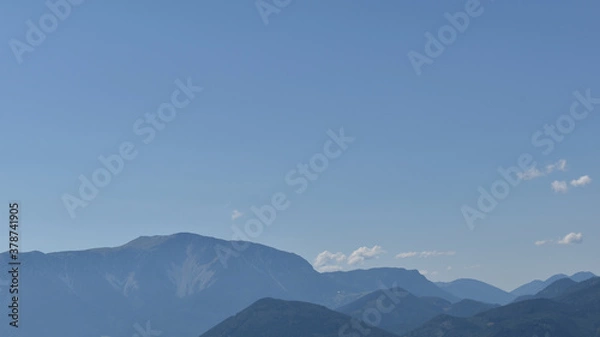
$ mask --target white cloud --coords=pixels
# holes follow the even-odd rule
[[[518,173],[518,177],[524,180],[531,180],[539,177],[544,176],[544,173],[534,167],[526,171]]]
[[[437,251],[423,251],[421,252],[410,252],[400,253],[395,256],[395,258],[407,258],[414,257],[419,256],[417,257],[424,258],[442,256],[452,256],[456,254],[456,252],[454,251],[439,252]]]
[[[347,261],[348,265],[354,265],[358,263],[365,262],[363,261],[376,258],[380,255],[384,253],[384,252],[381,246],[376,245],[371,248],[364,246],[359,248],[352,252]]]
[[[407,252],[403,253],[400,253],[395,256],[395,258],[408,258],[417,256],[420,253],[416,252]]]
[[[568,234],[562,238],[555,240],[544,240],[536,241],[535,244],[537,246],[541,246],[551,244],[559,244],[564,245],[577,244],[581,244],[583,241],[583,234],[581,233],[575,233],[573,232]]]
[[[385,252],[380,245],[376,245],[371,248],[367,247],[361,247],[355,250],[348,256],[340,252],[334,253],[327,251],[327,250],[317,255],[313,263],[315,269],[322,272],[343,270],[343,264],[352,265],[364,262],[364,261],[377,258],[377,257]]]
[[[239,211],[236,209],[237,210],[233,210],[231,217],[232,220],[235,220],[243,216],[243,213]]]
[[[452,256],[456,254],[456,252],[454,251],[439,252],[437,251],[425,251],[420,253],[420,257],[429,258],[427,257],[446,256]]]
[[[551,183],[551,187],[554,192],[561,193],[566,193],[568,189],[567,183],[564,181],[554,181]]]
[[[575,187],[579,187],[587,185],[591,183],[592,179],[587,175],[583,176],[581,176],[581,177],[575,180],[572,180],[570,184]]]
[[[581,233],[575,233],[573,232],[568,234],[557,243],[564,245],[577,244],[581,244],[583,241],[583,234]]]
[[[427,275],[431,276],[435,276],[439,274],[438,273],[437,271],[431,271],[431,272],[427,270],[419,270],[419,273],[423,275],[423,276],[427,276]]]
[[[317,270],[322,271],[333,271],[340,270],[343,268],[338,265],[346,260],[346,255],[340,252],[334,253],[327,251],[323,251],[322,253],[318,254],[314,261],[313,265]]]
[[[547,173],[551,173],[555,170],[564,171],[566,171],[567,161],[563,159],[562,159],[557,162],[553,164],[551,164],[546,167],[546,171]]]
[[[520,172],[518,173],[518,177],[524,180],[531,180],[537,178],[542,177],[555,171],[566,171],[567,163],[566,159],[562,159],[554,163],[546,166],[544,173],[536,167],[534,167],[526,171]]]

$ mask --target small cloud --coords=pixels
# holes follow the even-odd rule
[[[554,192],[559,193],[566,193],[568,189],[567,183],[564,181],[555,181],[551,183],[551,187]]]
[[[340,252],[334,253],[327,251],[323,251],[322,253],[318,254],[314,261],[313,266],[319,271],[337,271],[343,269],[339,264],[343,263],[346,259],[346,255]]]
[[[395,258],[408,258],[417,256],[420,253],[416,252],[407,252],[403,253],[400,253],[395,256]]]
[[[544,172],[540,170],[536,167],[530,168],[529,170],[518,173],[518,178],[525,180],[531,180],[537,178],[542,177],[555,171],[566,171],[567,161],[562,159],[555,163],[547,165]]]
[[[380,255],[384,253],[384,252],[381,246],[376,245],[371,248],[364,246],[359,248],[352,252],[347,261],[348,265],[354,265],[358,263],[365,262],[363,261],[376,258]]]
[[[551,240],[539,240],[541,241],[536,241],[535,244],[536,246],[540,246],[553,243],[555,241]]]
[[[546,171],[547,173],[551,173],[555,170],[564,171],[566,171],[567,161],[563,159],[562,159],[557,162],[553,164],[551,164],[546,167]]]
[[[587,185],[591,183],[592,179],[587,175],[586,175],[574,180],[573,179],[570,183],[571,185],[575,187],[579,187]]]
[[[231,217],[232,220],[235,220],[243,216],[244,214],[236,209],[236,210],[233,211]]]
[[[439,252],[437,251],[425,251],[420,253],[420,257],[428,258],[428,257],[447,256],[452,256],[456,254],[456,252],[454,251]]]
[[[410,252],[400,253],[395,256],[395,258],[407,258],[414,257],[419,256],[417,257],[424,258],[442,256],[452,256],[456,254],[456,252],[454,251],[439,252],[437,251],[423,251],[421,252]]]
[[[573,232],[568,234],[557,243],[563,245],[577,244],[581,244],[583,241],[583,234],[581,233],[575,233]]]
[[[519,178],[525,180],[531,180],[539,177],[544,176],[544,173],[534,167],[528,170],[523,172],[519,172],[518,175]]]

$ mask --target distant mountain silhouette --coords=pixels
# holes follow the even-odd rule
[[[492,337],[515,336],[546,336],[544,335],[567,337],[600,336],[600,278],[594,278],[574,285],[564,291],[562,295],[551,299],[537,299],[522,301],[486,311],[469,318],[458,318],[445,315],[438,316],[410,333],[405,335],[409,337],[428,337],[433,336],[456,337]]]
[[[541,291],[534,295],[526,295],[518,297],[514,302],[518,302],[526,300],[544,298],[548,299],[552,298],[557,297],[563,294],[569,289],[578,283],[570,278],[563,278],[554,282]]]
[[[582,282],[595,277],[597,276],[593,273],[589,272],[579,272],[577,273],[576,273],[570,277],[573,281],[578,282]]]
[[[515,296],[501,289],[480,281],[472,279],[459,279],[451,282],[438,282],[435,284],[442,289],[459,298],[464,299],[470,299],[481,302],[499,304],[506,304],[515,299]]]
[[[398,287],[402,288],[416,296],[428,296],[441,298],[451,302],[457,302],[459,299],[438,287],[426,278],[416,270],[408,270],[401,268],[374,268],[366,270],[357,270],[342,272],[334,272],[322,273],[325,277],[336,284],[346,292],[364,295],[378,289],[386,288],[385,289]],[[341,302],[339,305],[345,304]]]
[[[510,293],[516,297],[524,296],[529,295],[534,295],[538,293],[556,281],[565,278],[570,278],[576,282],[580,282],[597,276],[590,272],[578,272],[570,277],[564,274],[560,274],[554,275],[544,281],[540,280],[535,280],[531,282],[525,284],[517,288],[510,292]]]
[[[330,310],[325,307],[309,303],[294,301],[288,301],[266,298],[256,302],[236,315],[231,317],[204,333],[200,337],[329,337],[352,336],[393,337],[397,336],[375,327],[368,327],[364,322],[356,321],[346,315]]]
[[[351,303],[336,310],[362,320],[366,314],[367,318],[373,311],[377,311],[381,318],[380,322],[376,326],[396,334],[402,334],[416,328],[436,316],[445,313],[461,317],[467,317],[494,307],[493,305],[478,302],[470,300],[464,300],[454,304],[444,299],[433,297],[418,297],[401,288],[391,288],[393,289],[379,290],[366,295]],[[363,320],[370,322],[366,318]]]

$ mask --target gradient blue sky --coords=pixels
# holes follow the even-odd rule
[[[508,289],[535,278],[589,269],[600,275],[600,209],[598,205],[600,170],[599,106],[547,156],[531,144],[531,135],[569,111],[574,91],[591,89],[592,96],[600,97],[598,32],[600,5],[597,1],[481,2],[484,12],[418,77],[406,55],[411,49],[423,53],[426,32],[434,32],[447,23],[443,13],[463,10],[466,1],[295,1],[264,24],[252,1],[88,1],[78,7],[19,65],[8,44],[11,39],[25,40],[27,20],[37,21],[48,10],[42,1],[1,3],[0,40],[6,41],[0,52],[3,131],[0,136],[3,164],[0,173],[0,188],[4,199],[22,201],[22,245],[25,250],[56,251],[120,245],[138,236],[191,232],[230,240],[233,210],[248,214],[250,206],[266,204],[273,193],[284,191],[293,204],[254,241],[299,254],[311,262],[323,251],[350,255],[356,248],[379,246],[385,252],[361,264],[341,266],[345,269],[393,266],[429,271],[432,280],[474,277]],[[521,153],[531,153],[541,167],[565,159],[568,169],[521,183],[471,232],[459,211],[463,204],[476,205],[479,185],[488,188],[499,177],[496,168],[515,165]],[[140,154],[72,220],[60,199],[64,193],[76,194],[79,174],[89,176],[100,165],[96,157],[113,153],[124,140],[137,144]],[[170,98],[176,78],[189,79],[206,89],[147,146],[131,131],[134,121]],[[299,196],[283,180],[287,172],[319,151],[327,138],[326,130],[342,128],[357,141]],[[588,174],[593,183],[556,194],[550,187],[552,181],[570,181]],[[571,232],[583,234],[583,244],[535,246],[537,240],[557,240]],[[453,251],[451,256],[396,259],[398,252]],[[234,221],[242,226],[246,217]]]

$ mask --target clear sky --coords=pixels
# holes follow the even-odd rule
[[[253,1],[86,1],[67,12],[45,39],[29,34],[37,45],[23,49],[28,37],[28,19],[36,25],[50,11],[43,1],[5,1],[0,4],[1,75],[2,113],[0,188],[4,199],[22,202],[22,245],[24,250],[56,251],[120,245],[138,236],[190,232],[231,240],[233,223],[241,228],[253,217],[249,207],[267,204],[275,193],[284,192],[291,205],[278,213],[275,222],[251,240],[299,254],[311,262],[326,250],[335,259],[319,267],[348,269],[392,266],[423,270],[435,281],[471,276],[508,289],[532,279],[589,269],[600,275],[600,209],[599,104],[551,149],[532,142],[532,136],[570,111],[576,91],[600,98],[598,1],[482,1],[463,31],[417,73],[408,56],[410,50],[426,56],[426,32],[436,34],[448,22],[443,13],[465,11],[467,1],[293,1],[264,20]],[[478,186],[488,190],[500,177],[497,168],[515,166],[523,153],[529,153],[539,165],[490,212],[470,229],[460,209],[465,204],[477,210]],[[66,193],[79,198],[80,174],[89,178],[102,166],[97,157],[117,153],[124,142],[131,142],[137,152],[86,207],[77,208],[73,219],[61,199]],[[147,145],[134,130],[135,121],[171,100],[178,79],[204,88]],[[356,139],[300,194],[284,178],[299,163],[306,163],[327,144],[329,129],[340,131]],[[549,142],[551,136],[543,135],[537,142]]]

